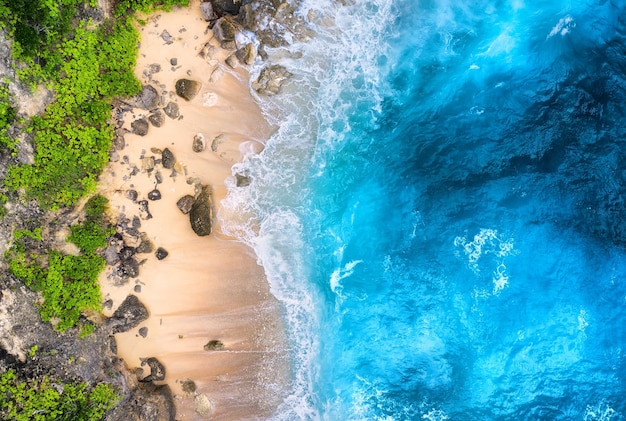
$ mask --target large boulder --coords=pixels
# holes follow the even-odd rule
[[[148,364],[150,370],[150,374],[144,378],[139,381],[143,382],[161,381],[165,379],[165,375],[166,373],[165,368],[162,363],[161,363],[155,358],[151,357],[142,362],[142,365]]]
[[[247,65],[251,65],[255,60],[257,55],[257,51],[253,43],[248,43],[243,47],[238,50],[235,54],[239,61],[243,64]]]
[[[113,333],[125,332],[135,327],[148,318],[149,314],[147,309],[139,300],[135,295],[129,295],[115,311],[112,316],[107,322],[112,328]]]
[[[204,20],[208,22],[217,18],[212,4],[208,1],[202,1],[204,2],[200,3],[200,8],[201,14]]]
[[[251,85],[259,94],[270,95],[274,95],[280,92],[281,85],[292,75],[286,69],[286,68],[280,65],[271,65],[264,68],[261,72],[257,80]]]
[[[195,201],[194,197],[190,195],[186,195],[182,197],[176,202],[177,206],[183,214],[189,214],[192,208]]]
[[[197,81],[183,78],[176,81],[175,88],[177,95],[183,98],[188,101],[190,101],[197,96],[201,88],[201,83]]]
[[[141,92],[135,96],[131,98],[124,100],[124,102],[134,107],[141,108],[147,110],[151,110],[159,107],[160,103],[160,96],[157,90],[153,86],[149,85],[144,85]]]
[[[206,236],[210,234],[212,229],[213,212],[212,205],[212,190],[211,186],[205,185],[201,189],[189,213],[191,226],[194,232],[199,236]]]
[[[238,14],[242,5],[242,0],[211,0],[211,3],[215,12],[221,16],[227,14],[234,15]]]
[[[233,23],[228,19],[223,18],[219,18],[215,23],[213,27],[213,34],[218,41],[223,44],[228,43],[235,41],[235,34],[237,33],[237,29]]]
[[[163,110],[167,116],[173,119],[176,119],[180,117],[180,113],[178,104],[174,102],[169,102],[163,109]]]
[[[148,121],[144,118],[140,118],[132,122],[131,125],[132,133],[140,136],[144,136],[148,133],[149,125]]]
[[[174,155],[169,148],[165,148],[162,152],[162,158],[161,163],[165,169],[173,169],[176,162],[175,156]]]

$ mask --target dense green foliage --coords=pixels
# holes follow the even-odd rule
[[[189,6],[189,0],[120,0],[115,3],[114,12],[117,16],[122,16],[130,12],[137,11],[145,12],[157,9],[169,9],[174,6]]]
[[[56,60],[59,64],[46,76],[56,79],[52,86],[56,94],[56,101],[49,105],[43,115],[32,119],[29,129],[34,133],[35,155],[33,165],[21,165],[10,168],[4,184],[11,189],[26,188],[28,197],[38,199],[42,206],[51,208],[73,205],[83,194],[94,191],[97,177],[107,162],[113,134],[109,121],[111,108],[109,104],[112,97],[133,95],[140,90],[140,85],[134,76],[133,69],[135,62],[138,36],[129,19],[123,19],[115,23],[105,23],[95,30],[89,29],[87,23],[83,22],[75,30],[72,38],[59,43],[54,51],[49,53],[49,62]]]
[[[40,380],[20,381],[11,369],[0,376],[0,418],[7,421],[96,421],[101,420],[106,410],[114,406],[119,398],[111,387],[105,384],[99,384],[92,388],[85,383],[76,383],[54,384],[46,377]]]
[[[71,234],[67,239],[79,247],[82,253],[87,254],[94,254],[97,249],[105,247],[107,243],[107,238],[116,231],[109,225],[104,218],[105,207],[108,201],[103,196],[97,195],[90,198],[85,207],[86,219],[82,224],[71,226]]]
[[[64,331],[76,325],[84,311],[90,310],[99,311],[101,298],[98,280],[99,273],[104,269],[105,260],[95,252],[100,248],[106,246],[106,240],[114,231],[107,223],[104,217],[107,199],[101,196],[93,196],[85,206],[86,220],[81,224],[71,227],[72,233],[68,239],[73,242],[80,248],[82,253],[78,256],[66,255],[54,250],[40,252],[42,240],[41,228],[33,231],[21,230],[14,232],[14,243],[6,254],[10,272],[35,291],[41,292],[43,300],[39,308],[42,320],[52,322],[57,330]]]
[[[4,149],[12,149],[15,145],[15,140],[10,137],[8,131],[11,125],[16,119],[16,110],[12,103],[10,93],[6,84],[0,84],[0,151]]]

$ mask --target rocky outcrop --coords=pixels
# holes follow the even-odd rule
[[[174,155],[168,148],[164,148],[162,152],[162,161],[161,163],[163,167],[167,169],[173,169],[176,162],[176,160]]]
[[[112,329],[113,333],[125,332],[135,327],[148,318],[149,314],[147,309],[139,300],[135,295],[129,295],[120,305],[115,311],[110,319],[108,319],[107,323]]]
[[[163,124],[165,120],[163,113],[161,110],[156,110],[148,116],[148,120],[153,126],[157,127],[161,127]]]
[[[174,102],[169,102],[163,109],[164,113],[169,117],[172,119],[176,119],[180,117],[180,113],[178,104]]]
[[[146,382],[161,381],[165,379],[166,371],[164,366],[155,358],[151,357],[142,362],[141,366],[148,365],[150,370],[150,374],[144,378],[139,381]]]
[[[242,0],[210,0],[216,13],[221,16],[228,14],[233,15],[237,15],[239,12],[243,2]]]
[[[213,27],[213,32],[214,36],[221,44],[222,48],[227,49],[235,49],[235,37],[237,29],[234,23],[229,19],[223,18],[219,18],[215,23]]]
[[[158,260],[162,260],[166,258],[169,254],[164,248],[160,247],[155,251],[155,256]]]
[[[209,185],[202,186],[202,187],[200,192],[196,198],[192,207],[189,213],[191,226],[194,232],[199,236],[205,236],[210,235],[212,228],[213,215],[212,202],[212,189]]]
[[[200,8],[201,14],[204,20],[208,22],[216,19],[217,17],[212,4],[208,1],[202,1],[204,2],[200,3]]]
[[[278,65],[271,65],[264,68],[255,82],[252,83],[252,87],[260,94],[269,95],[267,96],[278,94],[282,85],[291,75],[284,66]]]
[[[253,43],[248,43],[243,47],[238,50],[235,54],[237,58],[242,64],[249,65],[253,64],[255,60],[257,55],[257,51]]]
[[[141,136],[145,136],[148,132],[149,128],[149,124],[147,120],[145,118],[141,118],[136,120],[131,123],[132,133]]]
[[[180,79],[176,81],[175,86],[176,94],[181,97],[188,101],[190,101],[197,96],[201,88],[201,83],[197,81],[189,79]]]
[[[157,90],[153,86],[149,85],[144,85],[141,92],[134,97],[122,100],[127,104],[139,108],[147,110],[151,110],[160,107],[160,96]]]
[[[201,133],[197,133],[194,137],[192,145],[192,150],[195,152],[201,152],[205,150],[206,148],[206,141],[204,135]]]
[[[180,211],[184,214],[189,214],[192,208],[195,201],[194,197],[190,195],[185,195],[178,200],[176,204]]]

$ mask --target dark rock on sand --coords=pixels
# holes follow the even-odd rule
[[[164,248],[160,247],[156,249],[155,255],[158,260],[162,260],[166,258],[168,255],[169,254]]]
[[[126,190],[125,195],[126,198],[132,200],[132,201],[136,201],[138,197],[138,194],[136,190],[129,189],[131,190]]]
[[[189,101],[196,97],[199,92],[201,87],[201,83],[197,81],[189,79],[178,79],[175,84],[175,88],[177,95]]]
[[[220,350],[224,349],[225,346],[223,342],[219,340],[210,340],[204,347],[205,352],[206,351],[213,351]]]
[[[134,97],[124,100],[124,102],[134,107],[141,108],[147,110],[151,110],[157,108],[160,104],[160,96],[157,90],[153,86],[149,85],[144,85],[140,93]]]
[[[226,64],[233,69],[235,69],[239,66],[240,62],[236,55],[237,54],[232,54],[226,58],[225,61]]]
[[[140,136],[144,136],[148,133],[149,125],[148,121],[144,118],[143,118],[136,120],[131,123],[132,133]]]
[[[137,202],[139,206],[139,217],[144,220],[147,220],[152,218],[152,216],[149,210],[149,202],[146,200],[142,200]]]
[[[157,171],[154,175],[155,175],[155,180],[157,184],[161,184],[163,182],[163,178],[161,172]]]
[[[162,158],[161,162],[164,168],[168,169],[172,169],[174,166],[176,162],[174,154],[167,148],[165,148],[162,152]]]
[[[144,338],[147,337],[148,332],[148,328],[146,327],[142,327],[138,330],[138,334],[142,337]]]
[[[107,322],[112,328],[113,333],[125,332],[135,327],[148,318],[149,314],[147,309],[139,300],[135,295],[129,295],[115,311],[112,316]]]
[[[135,285],[133,289],[135,293],[140,293],[142,289],[141,285],[137,284],[139,285]]]
[[[249,65],[253,64],[256,58],[257,52],[255,47],[253,43],[248,43],[243,47],[238,50],[235,54],[237,58],[242,64]]]
[[[178,104],[174,102],[169,102],[163,109],[163,110],[167,116],[173,119],[177,119],[180,115],[179,108]]]
[[[123,277],[132,278],[136,278],[139,274],[139,264],[134,258],[129,258],[122,261],[118,267],[118,274]]]
[[[280,65],[270,65],[262,70],[256,82],[253,82],[252,86],[259,94],[270,95],[274,95],[280,92],[281,85],[292,75],[286,69],[286,68]]]
[[[190,212],[195,201],[194,197],[190,195],[185,195],[178,200],[176,204],[183,214],[187,214]]]
[[[161,127],[163,124],[165,120],[164,116],[162,111],[156,109],[153,113],[152,112],[148,118],[148,119],[151,124],[156,127]]]
[[[148,199],[153,201],[160,200],[161,198],[161,193],[158,189],[154,189],[148,193]]]
[[[194,232],[199,236],[206,236],[210,234],[212,229],[213,210],[212,209],[212,200],[211,196],[212,190],[211,186],[206,185],[202,187],[200,194],[196,198],[194,203],[189,213],[191,226]]]
[[[176,66],[178,63],[177,58],[172,58],[170,59],[170,63],[172,66]]]
[[[217,15],[216,15],[212,4],[208,1],[203,1],[205,2],[200,3],[200,8],[201,14],[204,20],[208,22],[213,20],[217,18]]]
[[[136,248],[125,246],[120,250],[119,255],[119,259],[123,261],[129,259],[136,254]]]
[[[254,28],[255,18],[254,11],[252,6],[249,2],[248,4],[243,5],[239,12],[238,17],[242,25],[246,29],[251,30]]]
[[[145,382],[160,381],[164,380],[166,372],[164,367],[156,358],[152,357],[142,362],[142,366],[146,364],[150,367],[150,375],[140,380],[141,382]]]
[[[220,15],[220,16],[225,14],[236,15],[239,13],[241,6],[243,2],[240,0],[210,0],[216,13]]]
[[[213,32],[215,37],[221,44],[223,48],[231,44],[228,43],[235,42],[236,28],[232,21],[224,18],[219,18],[215,23],[213,27]]]
[[[235,174],[236,182],[236,186],[239,187],[245,187],[250,185],[251,183],[251,178],[248,176],[243,175],[239,174]]]
[[[143,232],[140,235],[140,243],[138,247],[136,247],[136,253],[149,253],[153,251],[154,250],[154,246],[148,236],[147,233]]]
[[[201,152],[205,150],[206,148],[206,141],[204,135],[200,133],[199,133],[194,136],[194,137],[192,145],[192,150],[195,152]]]

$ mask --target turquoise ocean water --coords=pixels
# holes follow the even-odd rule
[[[273,418],[277,420],[621,420],[626,417],[626,8],[624,0],[587,1],[379,0],[304,0],[297,12],[315,35],[309,40],[269,54],[294,74],[280,96],[261,100],[278,129],[260,155],[251,155],[234,169],[254,179],[249,187],[233,188],[224,205],[250,218],[232,230],[253,246],[266,271],[274,295],[283,303],[293,365],[291,392]]]

